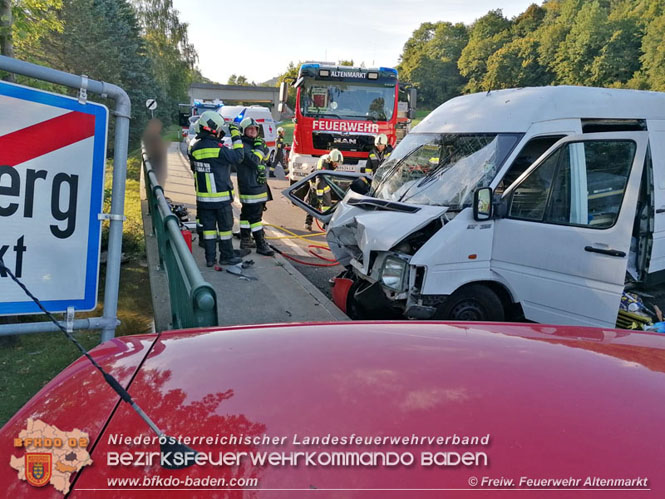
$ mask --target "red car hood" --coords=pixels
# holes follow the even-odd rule
[[[23,449],[14,447],[14,440],[26,427],[28,419],[40,420],[63,431],[78,429],[88,434],[90,444],[88,450],[93,447],[103,428],[115,410],[120,400],[119,396],[108,386],[99,372],[85,357],[80,357],[46,385],[0,429],[0,444],[2,460],[0,464],[0,482],[6,490],[7,497],[23,497],[31,493],[38,494],[42,497],[63,497],[51,486],[39,489],[33,488],[24,481],[17,479],[17,472],[9,466],[10,455],[18,457],[24,454]],[[93,349],[90,353],[104,369],[115,377],[122,386],[127,387],[156,339],[157,335],[136,335],[112,339]]]
[[[193,466],[180,470],[167,470],[154,463],[135,461],[159,450],[157,444],[127,443],[124,439],[153,434],[126,403],[119,406],[92,451],[93,465],[84,468],[73,483],[73,498],[104,489],[105,498],[148,494],[207,497],[291,497],[312,489],[331,497],[386,497],[386,489],[420,489],[411,495],[422,496],[424,489],[472,489],[474,478],[514,479],[571,478],[587,479],[648,478],[647,487],[661,495],[665,490],[661,459],[665,452],[665,335],[641,334],[624,331],[517,324],[469,324],[406,322],[272,326],[163,333],[129,386],[133,398],[169,436],[209,437],[216,441],[191,444],[197,451],[210,455],[273,452],[287,456],[293,453],[412,453],[414,465],[380,466],[327,465],[308,462],[252,465],[247,457],[240,466]],[[54,407],[47,388],[29,403],[47,422],[69,428],[81,422],[77,410],[103,421],[109,410],[84,404],[88,392],[72,382],[65,407]],[[422,465],[428,453],[485,453],[488,462],[469,466]],[[258,478],[257,487],[209,487],[204,491],[185,491],[186,481],[207,478]],[[307,437],[406,437],[406,443],[332,444],[306,445]],[[31,488],[10,469],[1,476],[14,495],[52,490]],[[503,483],[490,486],[493,496],[513,497],[515,487]],[[13,420],[3,430],[5,447],[24,421]],[[462,445],[454,437],[488,436],[490,442]],[[120,453],[129,453],[133,465],[117,463]],[[611,495],[631,497],[637,492],[626,490]],[[108,390],[99,379],[94,382],[95,390]],[[427,437],[444,437],[444,444],[429,441]],[[263,437],[274,438],[280,443],[264,443]],[[138,480],[119,485],[117,478]],[[571,491],[548,492],[563,497]],[[101,409],[103,417],[91,415]]]

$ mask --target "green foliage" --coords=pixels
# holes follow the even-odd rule
[[[419,89],[419,105],[432,108],[461,92],[474,92],[494,89],[561,84],[665,90],[665,0],[545,0],[542,5],[532,4],[521,14],[510,20],[504,17],[501,10],[492,10],[468,27],[442,22],[422,24],[405,43],[399,66],[400,79],[411,82]]]
[[[461,74],[469,80],[465,88],[469,92],[476,92],[490,89],[481,84],[487,69],[488,58],[512,39],[511,28],[511,22],[504,17],[501,10],[497,9],[478,19],[471,28],[468,43],[462,51],[458,62],[458,66]]]
[[[13,19],[12,32],[14,48],[18,54],[26,52],[26,49],[35,45],[47,32],[52,31],[62,32],[63,26],[57,15],[63,4],[62,0],[14,0],[12,3],[12,11]]]
[[[228,85],[251,86],[256,86],[256,82],[250,82],[244,75],[240,75],[232,74],[229,78],[227,82]]]
[[[125,202],[124,211],[126,219],[123,225],[123,252],[133,256],[139,257],[145,254],[145,244],[140,199],[140,177],[141,161],[140,150],[136,150],[128,155],[127,164],[127,178],[125,186]],[[113,164],[109,159],[106,169],[104,196],[104,212],[110,212],[111,204],[113,169]],[[108,240],[109,222],[104,221],[102,227],[102,249],[107,249]]]
[[[463,49],[468,44],[468,30],[462,23],[455,24],[440,22],[438,23],[423,23],[406,43],[404,49],[398,69],[401,80],[412,83],[418,90],[418,106],[432,107],[460,93],[466,82],[458,70],[457,63]]]
[[[352,59],[350,60],[340,60],[338,63],[339,66],[350,66],[350,67],[354,66],[354,60]]]
[[[150,60],[155,82],[152,97],[156,98],[159,104],[156,115],[167,124],[177,122],[178,103],[188,101],[188,89],[193,79],[195,67],[198,57],[193,45],[188,40],[188,25],[179,20],[178,11],[174,9],[172,0],[134,0],[138,20],[142,30],[147,56]]]

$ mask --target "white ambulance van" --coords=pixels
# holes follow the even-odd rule
[[[239,123],[243,119],[249,117],[254,118],[260,126],[260,135],[265,141],[270,153],[269,160],[271,165],[274,158],[277,134],[277,126],[269,109],[263,106],[231,106],[225,105],[218,110],[227,124],[233,122]],[[230,137],[224,139],[230,143]]]
[[[429,318],[464,320],[502,320],[519,317],[542,323],[614,327],[624,288],[660,291],[665,280],[665,93],[628,90],[563,86],[503,90],[457,97],[441,105],[407,135],[376,174],[366,195],[345,189],[354,178],[352,173],[321,172],[308,176],[324,175],[340,200],[333,211],[324,213],[306,205],[301,181],[286,191],[293,201],[327,223],[327,240],[336,257],[346,268],[344,293],[333,293],[338,304],[355,316]]]

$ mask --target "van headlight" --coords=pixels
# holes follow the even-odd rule
[[[407,262],[397,257],[389,256],[384,261],[380,276],[381,282],[387,287],[396,291],[402,290],[406,274]]]

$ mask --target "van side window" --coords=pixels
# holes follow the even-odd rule
[[[519,154],[515,159],[499,184],[495,190],[499,195],[506,189],[530,166],[546,151],[565,135],[557,135],[555,136],[546,136],[536,137],[530,140],[522,149]]]
[[[636,149],[635,142],[628,140],[595,140],[566,144],[536,169],[514,191],[509,212],[511,217],[565,225],[587,226],[600,229],[613,226],[618,215]],[[536,194],[541,195],[540,199],[535,199]]]
[[[561,155],[561,148],[548,158],[526,178],[522,182],[513,192],[510,204],[509,217],[537,221],[542,221],[545,212],[553,178]]]

